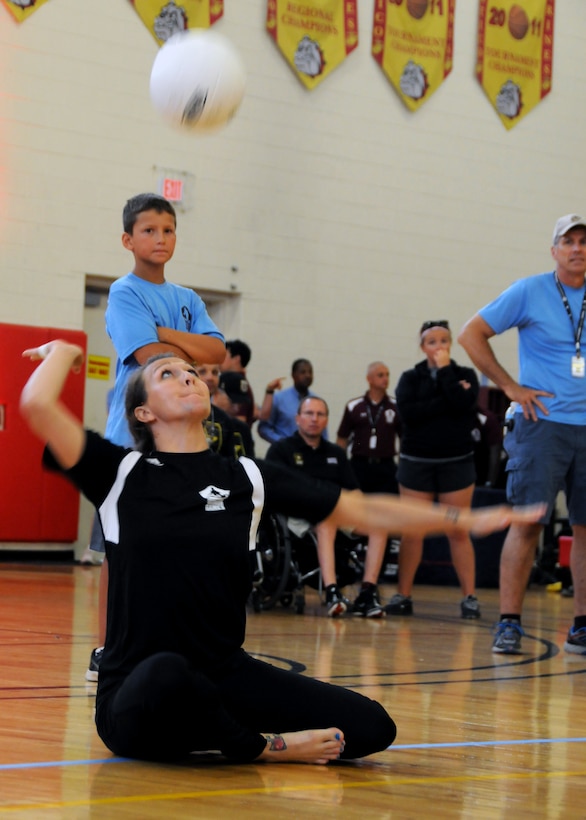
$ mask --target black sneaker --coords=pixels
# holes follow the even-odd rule
[[[344,614],[347,610],[347,605],[346,600],[336,585],[332,585],[326,589],[326,599],[327,615],[330,617],[338,617]]]
[[[98,682],[99,668],[104,648],[103,646],[94,649],[91,654],[89,666],[85,676],[86,680],[92,682]]]
[[[481,615],[478,599],[474,595],[469,595],[461,600],[461,617],[464,619],[479,619]]]
[[[368,618],[379,618],[383,616],[384,612],[382,607],[378,598],[378,592],[376,588],[363,589],[355,600],[352,606],[352,614],[356,616],[360,616]]]
[[[396,593],[385,607],[385,613],[392,615],[401,615],[408,616],[413,614],[413,606],[411,597]]]

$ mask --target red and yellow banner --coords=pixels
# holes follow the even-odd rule
[[[337,67],[358,44],[357,0],[268,0],[266,28],[275,40],[281,52],[299,79],[308,89],[312,89]]]
[[[439,87],[452,69],[454,30],[455,0],[375,0],[372,45],[372,54],[409,110],[417,110]]]
[[[480,4],[478,28],[477,78],[506,128],[511,129],[551,91],[552,76],[554,16],[554,0],[501,0],[493,1],[481,0]]]
[[[175,33],[192,28],[208,28],[223,16],[224,0],[160,0],[130,0],[142,20],[159,44],[163,44]]]
[[[1,0],[17,22],[21,22],[28,17],[48,0]]]

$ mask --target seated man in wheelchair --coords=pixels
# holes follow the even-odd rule
[[[306,397],[301,401],[296,418],[297,431],[292,435],[272,444],[266,455],[267,460],[278,462],[290,468],[300,469],[313,477],[329,481],[347,490],[358,489],[358,483],[344,450],[322,437],[327,426],[329,413],[327,403],[319,397]],[[337,529],[326,523],[320,523],[315,528],[319,566],[326,595],[327,615],[335,618],[346,612],[350,603],[341,593],[337,579],[335,546]],[[309,523],[299,519],[288,519],[289,530],[300,539],[312,528]],[[379,618],[382,614],[382,609],[379,605]]]

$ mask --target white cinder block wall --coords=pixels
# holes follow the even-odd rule
[[[225,0],[225,15],[216,27],[237,45],[248,67],[247,96],[235,120],[218,135],[195,137],[172,131],[151,109],[147,81],[157,46],[127,0],[50,0],[20,26],[0,4],[0,321],[81,328],[86,274],[115,278],[128,271],[131,260],[120,244],[122,205],[130,195],[155,187],[155,166],[176,169],[195,175],[194,209],[180,214],[178,248],[167,274],[180,284],[240,294],[222,313],[226,335],[243,337],[254,349],[249,374],[259,399],[269,378],[287,373],[294,358],[308,355],[316,369],[315,389],[330,401],[334,432],[346,399],[363,391],[366,363],[381,358],[391,366],[393,387],[401,371],[418,359],[416,328],[427,318],[449,318],[455,328],[516,277],[550,268],[549,238],[556,218],[563,213],[586,210],[584,144],[586,129],[586,89],[583,81],[586,47],[586,4],[581,0],[564,0],[556,5],[553,91],[509,133],[505,130],[474,78],[477,0],[457,0],[454,67],[448,80],[415,115],[407,111],[369,53],[374,0],[359,0],[360,45],[341,66],[312,93],[305,90],[285,63],[265,30],[266,0]],[[516,368],[516,344],[513,334],[497,341],[497,350],[508,367]],[[454,357],[464,362],[467,356],[455,346]]]

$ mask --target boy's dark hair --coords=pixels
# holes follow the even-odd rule
[[[129,199],[123,209],[123,228],[125,233],[131,234],[137,218],[140,213],[150,210],[154,210],[158,213],[167,213],[173,216],[176,225],[176,213],[172,204],[162,196],[154,193],[142,193]]]
[[[246,367],[250,361],[251,357],[251,349],[248,344],[238,339],[226,341],[225,346],[231,356],[240,356],[240,359],[242,367]]]

